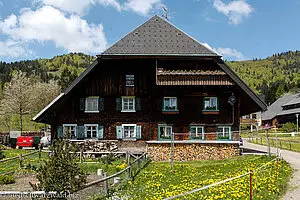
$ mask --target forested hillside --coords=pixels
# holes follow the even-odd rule
[[[226,63],[254,90],[254,91],[262,96],[267,104],[271,104],[284,93],[289,91],[293,92],[297,91],[300,86],[300,51],[289,52],[279,53],[264,59],[256,59],[245,61],[231,61]],[[66,55],[56,56],[51,59],[43,59],[23,61],[10,63],[0,62],[0,81],[1,87],[5,83],[10,81],[13,70],[20,70],[27,73],[28,76],[39,78],[42,81],[46,82],[52,79],[57,80],[62,89],[66,88],[73,80],[83,72],[88,65],[92,63],[95,57],[80,53],[71,53]]]
[[[300,51],[287,52],[275,54],[265,59],[255,59],[247,61],[232,61],[227,63],[252,89],[259,94],[263,96],[267,104],[271,104],[283,94],[287,92],[296,92],[300,86]]]
[[[66,88],[68,84],[84,71],[87,66],[92,63],[95,57],[80,53],[71,53],[66,55],[56,56],[50,59],[42,59],[22,61],[9,63],[3,62],[0,61],[0,86],[2,87],[4,83],[9,82],[11,79],[13,71],[20,70],[26,73],[28,77],[35,77],[40,79],[41,81],[46,82],[52,79],[57,80],[62,89]]]

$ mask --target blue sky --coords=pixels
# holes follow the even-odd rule
[[[273,54],[290,50],[300,50],[300,25],[300,0],[290,0],[286,1],[276,0],[251,1],[241,0],[122,0],[0,0],[0,60],[7,62],[39,58],[50,58],[54,56],[71,52],[82,52],[92,55],[99,54],[126,34],[141,24],[155,14],[163,15],[162,7],[166,7],[171,15],[170,22],[193,37],[206,46],[215,50],[227,60],[242,60],[256,58],[264,58]]]

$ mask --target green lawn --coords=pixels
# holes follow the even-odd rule
[[[111,175],[122,169],[122,165],[125,161],[125,160],[121,158],[106,160],[108,159],[99,159],[101,158],[94,160],[89,159],[86,161],[95,161],[92,163],[93,162],[81,163],[79,164],[82,169],[88,174],[95,174],[97,173],[97,169],[102,169],[110,175]],[[43,160],[47,160],[48,158],[48,153],[42,151],[41,156],[41,160],[40,158],[39,160],[38,153],[23,158],[22,167],[22,168],[31,172],[34,173],[37,168],[41,166],[40,165],[44,163]],[[16,171],[20,169],[19,164],[19,159],[16,159],[12,160],[0,163],[0,174],[6,173],[7,172]],[[35,150],[10,149],[12,150],[3,150],[3,152],[6,157],[5,159],[15,157],[20,155],[20,154],[24,155],[34,151],[37,151]],[[79,158],[78,161],[79,163]]]
[[[291,150],[291,151],[300,152],[300,137],[296,136],[298,137],[282,137],[278,138],[278,147],[282,149]],[[255,143],[257,144],[266,145],[266,137],[262,137],[255,139],[250,139],[249,142]],[[276,138],[272,137],[270,137],[269,142],[270,146],[275,147],[276,147]]]
[[[219,161],[204,161],[182,162],[175,163],[175,169],[173,173],[169,162],[153,162],[140,172],[134,181],[130,181],[123,190],[118,191],[114,194],[125,199],[162,199],[202,187],[228,178],[237,176],[246,173],[251,169],[253,170],[273,159],[265,156],[254,156],[249,155],[245,156],[240,156],[230,159]],[[273,161],[260,171],[253,173],[253,199],[278,199],[285,192],[289,178],[292,172],[290,166],[284,161],[279,161],[278,170],[276,174],[276,166]],[[240,178],[187,196],[181,199],[249,199],[249,175]]]

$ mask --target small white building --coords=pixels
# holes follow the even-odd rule
[[[257,129],[262,125],[262,112],[260,111],[258,112],[252,113],[248,115],[242,116],[240,120],[240,125],[243,126],[241,125],[246,125],[250,126],[250,127],[251,133],[255,127],[256,130]]]

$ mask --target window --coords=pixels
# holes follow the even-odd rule
[[[196,126],[192,125],[194,126],[190,126],[190,132],[191,136],[190,134],[191,139],[200,139],[204,140],[205,138],[204,127],[202,126]]]
[[[77,125],[75,124],[64,124],[63,127],[63,135],[67,137],[68,138],[75,138],[76,136],[76,129]]]
[[[204,106],[203,110],[208,111],[218,111],[217,97],[205,97],[204,100]]]
[[[88,138],[97,138],[98,132],[98,125],[96,124],[88,124],[84,125],[85,127],[85,137]]]
[[[130,74],[131,75],[126,75],[126,86],[134,86],[134,75]]]
[[[124,124],[122,125],[123,129],[123,138],[126,139],[131,139],[136,138],[136,125],[134,124]]]
[[[166,125],[159,125],[158,128],[159,139],[171,139],[172,135],[172,126]]]
[[[99,97],[88,97],[87,99],[86,97],[85,104],[85,112],[99,112],[98,105],[99,101]]]
[[[177,108],[177,97],[164,97],[163,102],[163,111],[175,111],[179,110]]]
[[[252,119],[257,119],[257,115],[256,114],[252,114]]]
[[[122,112],[135,112],[135,97],[122,97]]]
[[[217,131],[217,139],[226,140],[231,140],[231,127],[229,126],[218,126]]]

